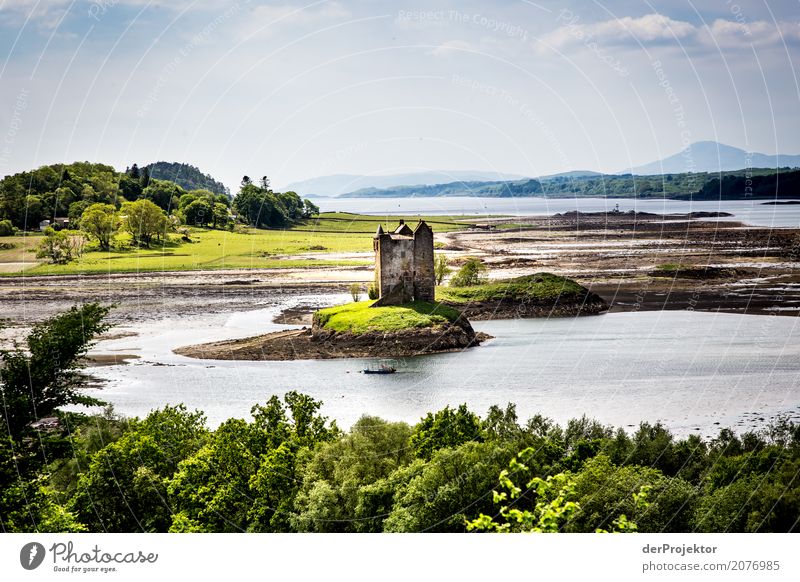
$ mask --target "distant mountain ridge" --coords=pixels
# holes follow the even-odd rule
[[[317,177],[288,184],[280,188],[283,191],[293,191],[302,196],[337,196],[358,190],[373,188],[377,189],[411,185],[425,185],[442,184],[456,182],[476,182],[518,180],[525,177],[520,175],[488,171],[425,171],[419,172],[395,174],[391,175],[363,175],[339,174]]]
[[[705,200],[713,196],[713,190],[705,187],[710,183],[729,176],[743,179],[739,181],[729,182],[721,195],[730,199],[767,196],[769,187],[761,188],[758,193],[743,189],[737,194],[737,187],[760,176],[775,176],[777,170],[770,168],[751,168],[722,172],[663,174],[641,176],[626,174],[569,173],[562,175],[512,181],[474,182],[454,182],[446,184],[403,186],[388,188],[367,188],[348,193],[344,197],[363,198],[460,197],[487,197],[500,198],[523,197],[571,198],[580,197],[648,197],[689,198],[701,192]],[[790,168],[780,168],[780,175],[785,176],[790,173]],[[781,187],[781,197],[788,193],[787,187]]]
[[[423,197],[456,196],[506,197],[546,195],[543,184],[560,183],[576,180],[590,179],[603,176],[598,172],[578,170],[534,178],[526,178],[514,180],[479,181],[461,181],[442,184],[418,185],[405,185],[389,188],[366,188],[344,194],[343,197],[405,197],[414,196]]]
[[[668,157],[621,172],[639,175],[671,174],[691,172],[719,172],[752,168],[771,168],[800,167],[800,155],[791,155],[781,154],[771,155],[749,151],[712,141],[701,141],[691,144],[682,151]]]

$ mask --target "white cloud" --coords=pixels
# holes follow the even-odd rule
[[[675,20],[659,14],[651,14],[638,18],[625,17],[620,19],[603,22],[594,26],[596,35],[608,38],[613,38],[628,35],[640,41],[647,42],[685,38],[694,32],[694,26],[688,22]]]
[[[667,41],[685,38],[695,33],[696,29],[693,25],[687,22],[675,20],[660,14],[651,14],[638,18],[627,17],[583,25],[577,18],[564,16],[559,18],[567,24],[543,36],[540,40],[545,44],[559,48],[582,43],[592,39],[609,44],[629,43],[638,41],[643,43],[658,41]]]
[[[705,29],[707,36],[706,40],[726,48],[752,44],[758,46],[786,43],[797,43],[800,39],[800,22],[780,22],[776,24],[763,21],[741,22],[718,19]]]
[[[21,27],[27,20],[33,23],[41,30],[50,31],[57,27],[67,9],[68,0],[39,1],[35,0],[0,0],[0,24],[16,27]]]
[[[560,49],[595,42],[608,46],[631,45],[670,44],[706,48],[717,45],[724,48],[734,48],[752,45],[772,45],[782,41],[793,42],[800,40],[800,23],[794,22],[771,23],[764,21],[751,22],[717,19],[709,26],[700,26],[655,13],[636,18],[626,17],[593,23],[583,24],[578,18],[567,12],[558,18],[564,25],[540,38],[540,48],[548,46]]]
[[[439,44],[439,45],[432,49],[429,54],[438,57],[450,57],[461,53],[465,50],[473,50],[473,46],[468,42],[460,40],[451,40]]]

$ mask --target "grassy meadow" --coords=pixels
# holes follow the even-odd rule
[[[120,249],[107,252],[92,250],[92,244],[79,259],[65,265],[48,264],[36,258],[36,248],[43,238],[39,233],[0,238],[0,275],[56,275],[253,268],[289,268],[368,265],[373,261],[366,257],[362,259],[342,255],[371,251],[373,235],[379,224],[385,228],[394,228],[401,217],[413,226],[421,218],[429,222],[437,233],[465,227],[455,221],[459,218],[446,216],[420,217],[382,216],[378,217],[345,213],[324,213],[317,217],[286,229],[267,230],[239,228],[235,232],[197,228],[189,228],[191,242],[182,242],[179,235],[172,234],[169,241],[153,244],[149,249],[128,246],[129,237],[125,234],[117,234],[117,245]]]
[[[460,316],[459,312],[445,305],[423,301],[413,301],[400,306],[371,307],[374,301],[362,301],[324,309],[315,312],[314,319],[317,324],[332,331],[360,334],[372,331],[388,332],[416,328],[424,328],[455,321]]]
[[[547,273],[538,273],[512,279],[491,281],[484,284],[467,287],[458,287],[440,286],[436,288],[436,300],[454,304],[467,304],[472,302],[491,301],[504,299],[511,300],[548,300],[560,297],[567,297],[582,294],[586,289],[574,281],[563,277]]]

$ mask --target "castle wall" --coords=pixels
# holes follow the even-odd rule
[[[397,303],[406,303],[414,298],[414,240],[410,238],[394,239],[388,236],[383,236],[378,239],[378,250],[376,263],[379,263],[378,270],[378,281],[380,297],[388,299],[382,304]]]
[[[415,231],[414,260],[414,279],[415,285],[414,294],[415,300],[434,301],[435,297],[435,281],[433,247],[433,234],[431,229],[426,225],[422,225]]]
[[[412,232],[406,225],[403,234],[398,233],[386,234],[379,230],[374,240],[375,260],[375,278],[380,298],[375,305],[389,305],[406,303],[412,300],[435,301],[435,283],[432,229],[422,222],[409,237],[405,232]]]

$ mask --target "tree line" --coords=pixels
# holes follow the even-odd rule
[[[247,176],[243,179],[240,190],[233,203],[228,195],[201,188],[188,191],[173,181],[154,178],[149,165],[141,168],[136,163],[119,174],[111,166],[78,162],[70,165],[57,164],[9,176],[0,181],[0,236],[14,235],[18,230],[38,230],[41,222],[45,220],[55,221],[45,231],[45,236],[37,248],[37,256],[56,264],[67,263],[79,257],[87,249],[106,251],[130,246],[148,247],[154,242],[168,242],[172,233],[182,234],[183,240],[189,240],[188,231],[179,227],[188,226],[231,230],[237,222],[257,228],[285,228],[319,213],[319,208],[310,201],[301,199],[295,192],[273,192],[265,175],[256,185]],[[180,171],[184,166],[166,168],[156,165],[163,171]],[[116,236],[123,231],[130,236],[122,242]],[[68,217],[68,222],[54,220],[60,217]]]
[[[752,168],[725,172],[692,172],[656,175],[611,174],[586,174],[562,175],[507,181],[462,181],[443,184],[400,186],[385,188],[366,188],[347,194],[354,197],[419,197],[466,196],[501,198],[514,197],[549,197],[553,198],[574,197],[621,197],[696,199],[739,199],[751,197],[774,197],[776,193],[775,182],[781,181],[781,190],[790,195],[797,190],[786,179],[797,180],[790,168]]]
[[[173,163],[161,161],[143,166],[142,171],[147,173],[153,178],[174,182],[187,191],[198,190],[207,190],[216,195],[223,195],[230,198],[230,194],[228,188],[222,183],[215,179],[211,175],[202,173],[197,167],[192,165],[183,163]]]
[[[276,193],[271,189],[269,180],[265,175],[255,184],[249,176],[244,176],[237,194],[234,199],[234,207],[241,220],[256,228],[270,228],[288,226],[319,213],[319,208],[308,199],[304,200],[294,192]]]
[[[800,187],[800,170],[763,175],[730,175],[712,179],[705,183],[699,191],[693,194],[692,199],[697,200],[746,199],[750,198],[761,199],[786,199],[797,198]]]
[[[694,435],[678,439],[660,424],[642,423],[632,434],[583,417],[561,426],[539,414],[521,422],[513,404],[492,407],[482,418],[464,405],[432,412],[413,425],[364,415],[346,432],[320,413],[322,402],[292,390],[253,407],[249,419],[231,418],[211,430],[203,414],[180,405],[160,408],[142,419],[118,417],[109,407],[101,414],[64,413],[67,404],[101,405],[83,392],[82,360],[96,335],[105,331],[108,308],[89,303],[36,325],[23,345],[2,355],[2,437],[0,441],[0,527],[7,532],[91,531],[124,532],[421,532],[501,531],[796,532],[800,513],[800,425],[781,420],[760,431],[738,435],[726,428],[710,441]]]
[[[71,164],[55,164],[5,177],[0,182],[0,219],[3,231],[7,230],[6,220],[17,230],[37,230],[41,221],[68,217],[70,226],[74,231],[88,207],[98,204],[110,205],[120,212],[125,204],[146,199],[180,224],[218,228],[228,228],[236,221],[260,228],[275,228],[288,226],[318,213],[320,209],[308,200],[303,200],[294,192],[274,192],[265,176],[257,185],[245,176],[233,205],[226,190],[220,192],[220,184],[190,165],[160,163],[140,168],[136,163],[119,173],[109,165],[78,162]],[[208,187],[186,189],[179,184],[204,185]],[[169,181],[156,176],[170,176]]]

